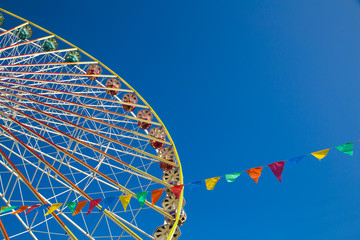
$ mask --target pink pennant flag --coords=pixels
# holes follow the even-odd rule
[[[95,207],[100,203],[102,199],[93,199],[95,200],[91,200],[90,203],[89,209],[86,215],[90,214]]]
[[[180,197],[180,194],[184,186],[183,184],[181,185],[179,185],[171,187],[170,189],[174,194],[177,199],[181,198]]]
[[[280,162],[276,162],[268,165],[269,167],[272,171],[279,181],[280,183],[281,181],[281,177],[285,163],[285,161],[278,161]]]

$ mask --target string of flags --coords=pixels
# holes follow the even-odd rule
[[[65,204],[74,216],[75,215],[79,214],[82,209],[89,203],[88,212],[87,210],[86,216],[90,214],[97,205],[101,202],[102,204],[101,212],[110,207],[115,203],[116,199],[120,198],[119,199],[123,207],[125,212],[133,196],[130,194],[117,197],[116,196],[112,196],[102,199],[94,199],[89,201],[69,202]],[[48,209],[44,216],[48,215],[59,209],[64,203],[55,203],[53,204],[39,204],[28,206],[5,206],[0,208],[0,213],[6,213],[12,211],[10,214],[18,214],[24,212],[27,216],[30,212],[34,211],[38,213],[42,211]],[[155,205],[161,197],[165,189],[158,189],[151,191],[151,204]],[[142,209],[147,198],[149,191],[145,191],[134,194],[139,203]],[[184,185],[178,185],[173,187],[169,188],[178,199],[179,197]]]
[[[281,182],[281,178],[285,163],[292,167],[294,166],[305,157],[310,155],[316,158],[320,161],[325,157],[326,157],[331,149],[335,149],[345,154],[353,156],[353,146],[354,142],[350,142],[345,144],[300,156],[292,158],[287,160],[275,162],[267,165],[223,175],[228,183],[234,182],[241,174],[245,172],[257,183],[264,167],[268,166],[280,183]],[[95,199],[88,201],[71,202],[65,203],[66,207],[71,211],[72,215],[77,215],[87,204],[89,201],[89,206],[86,215],[89,215],[98,204],[102,203],[101,212],[110,207],[114,203],[116,199],[119,199],[123,207],[125,212],[133,196],[130,194],[116,197],[112,196],[102,199]],[[38,213],[44,210],[48,211],[43,215],[47,216],[62,207],[64,203],[55,203],[53,204],[39,204],[28,206],[5,206],[0,208],[0,214],[10,212],[10,214],[18,214],[24,212],[26,215],[33,211]],[[201,187],[204,181],[207,190],[213,190],[218,182],[223,176],[218,177],[214,177],[186,184],[185,185],[190,191],[194,191],[198,188]],[[158,189],[151,191],[151,204],[155,205],[161,197],[165,189]],[[134,194],[142,209],[147,198],[149,191],[145,191]],[[180,198],[180,194],[184,188],[184,184],[169,188],[176,198]]]
[[[330,148],[304,155],[292,158],[287,160],[275,162],[265,166],[255,167],[244,171],[234,172],[236,173],[225,174],[225,178],[227,182],[234,182],[241,174],[241,173],[245,172],[257,183],[261,175],[262,171],[264,167],[268,166],[280,183],[282,174],[285,164],[289,164],[290,168],[294,166],[300,161],[307,156],[311,155],[316,158],[320,161],[325,157],[326,157],[331,149],[335,149],[343,153],[348,155],[353,156],[353,146],[354,142],[349,143],[344,144],[334,147]],[[213,190],[215,186],[221,177],[215,177],[204,180],[207,190]],[[186,186],[191,192],[198,188],[202,185],[203,181],[197,181],[187,184]]]

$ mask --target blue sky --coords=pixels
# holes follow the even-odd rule
[[[126,80],[143,96],[159,115],[169,130],[178,149],[183,166],[185,182],[190,182],[263,165],[360,139],[359,77],[360,73],[360,5],[356,0],[298,1],[254,0],[230,1],[80,1],[3,1],[1,7],[25,18],[52,31],[85,50],[111,68]],[[283,181],[280,185],[269,169],[265,169],[257,185],[246,174],[242,174],[235,183],[228,184],[222,179],[213,191],[200,190],[194,193],[186,192],[186,211],[189,219],[182,228],[182,239],[294,239],[359,239],[360,231],[359,155],[360,145],[356,143],[354,158],[332,150],[322,163],[309,156],[292,169],[285,165]]]

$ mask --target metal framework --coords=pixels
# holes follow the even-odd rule
[[[135,198],[135,193],[173,186],[161,178],[163,171],[159,168],[160,163],[173,167],[180,172],[180,184],[183,184],[181,164],[174,144],[165,126],[147,102],[123,79],[103,64],[82,50],[54,34],[30,22],[7,11],[0,9],[5,19],[4,26],[14,26],[7,30],[0,28],[0,196],[3,201],[3,206],[11,206],[62,203],[95,199],[130,194]],[[134,198],[125,213],[119,200],[111,207],[102,211],[103,206],[101,202],[90,216],[86,216],[87,207],[74,217],[65,204],[59,209],[48,216],[44,216],[45,208],[29,213],[10,214],[10,212],[1,214],[0,229],[4,239],[118,239],[122,238],[145,239],[154,239],[151,232],[164,223],[164,218],[174,220],[167,238],[171,239],[177,227],[182,206],[178,205],[175,216],[164,210],[159,204],[153,205],[146,200],[143,210]],[[151,146],[150,141],[156,141],[174,149],[174,161],[158,156],[158,150]],[[167,134],[163,140],[149,135],[148,131],[153,127],[161,127]],[[43,46],[44,42],[55,38],[60,48],[45,52]],[[19,33],[28,25],[35,31],[30,39],[19,37]],[[136,103],[122,102],[122,96],[128,93],[135,94],[140,101]],[[67,54],[77,51],[81,54],[82,61],[66,62]],[[149,110],[155,118],[151,120],[138,118],[137,113],[141,110]],[[101,66],[103,72],[96,75],[87,73],[88,66],[95,64]],[[106,81],[111,78],[119,79],[121,88],[106,87]],[[138,122],[151,124],[151,128],[146,130],[139,128]],[[134,111],[127,111],[124,106],[136,107]],[[109,95],[107,91],[118,91],[116,95]],[[183,193],[178,202],[183,203]]]

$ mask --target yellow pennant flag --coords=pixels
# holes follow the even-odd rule
[[[206,179],[205,181],[207,190],[213,190],[215,186],[221,177],[213,177],[215,178]]]
[[[125,196],[120,196],[119,198],[123,206],[125,213],[126,211],[127,207],[131,199],[132,195],[123,195]]]
[[[1,211],[2,211],[7,208],[9,207],[7,206],[3,206],[2,208],[1,206]]]
[[[50,214],[62,206],[62,203],[54,203],[56,204],[52,204],[50,208],[49,207],[48,212],[43,216],[46,216]]]
[[[322,150],[317,152],[310,153],[315,157],[318,158],[320,162],[328,153],[329,151],[329,149],[324,149],[326,150]]]

